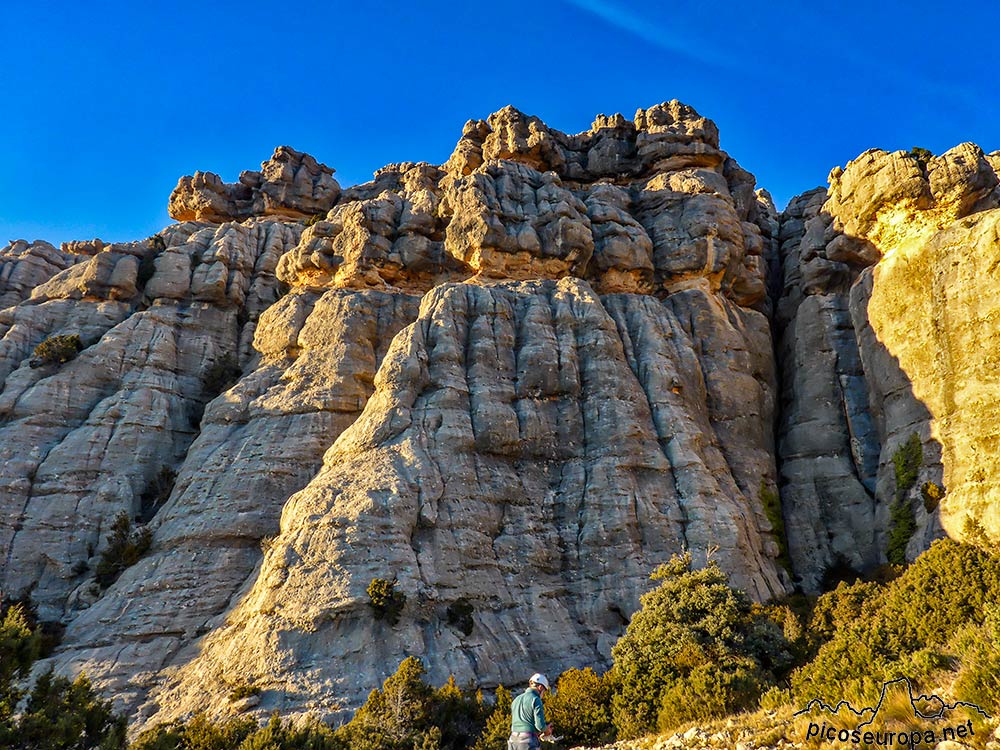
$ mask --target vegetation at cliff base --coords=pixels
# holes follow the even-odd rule
[[[725,574],[713,561],[699,571],[691,569],[691,555],[677,556],[658,568],[651,577],[661,585],[642,597],[642,606],[629,623],[626,633],[611,650],[614,664],[609,677],[614,687],[612,702],[613,721],[621,738],[635,737],[658,730],[665,730],[691,720],[713,718],[756,706],[761,693],[771,686],[793,666],[792,654],[781,627],[742,593],[730,587]]]
[[[112,713],[111,704],[96,696],[86,677],[82,675],[73,681],[53,675],[51,671],[41,674],[30,689],[22,686],[41,651],[41,635],[39,629],[31,627],[25,611],[20,604],[7,607],[0,625],[0,747],[18,750],[124,750],[126,720]]]
[[[566,670],[544,698],[546,713],[566,747],[598,745],[717,719],[763,706],[784,715],[816,698],[873,705],[885,681],[907,676],[918,690],[932,691],[949,684],[951,698],[973,702],[989,712],[1000,712],[1000,565],[991,550],[951,540],[939,540],[906,569],[897,568],[889,580],[844,582],[816,599],[801,598],[788,604],[757,605],[731,586],[716,563],[694,570],[690,555],[676,556],[653,572],[653,586],[612,651],[613,667],[603,675],[589,668]],[[346,725],[335,727],[314,719],[303,722],[272,717],[263,724],[250,716],[217,721],[202,715],[144,730],[130,747],[137,750],[505,750],[510,728],[511,692],[498,686],[492,701],[476,690],[461,688],[452,677],[436,688],[427,683],[425,665],[411,656],[373,692]],[[29,696],[17,686],[39,654],[40,635],[20,605],[8,606],[0,633],[0,747],[124,749],[124,720],[113,715],[109,705],[95,696],[84,676],[73,682],[48,674],[37,681]],[[392,582],[377,578],[371,603],[392,603],[395,591]],[[233,685],[230,701],[261,694],[256,685]],[[13,737],[31,737],[34,744],[16,744]]]
[[[1000,598],[1000,567],[995,556],[974,546],[946,539],[937,541],[897,578],[883,585],[871,583],[844,584],[819,598],[808,630],[819,637],[814,657],[791,676],[792,694],[803,702],[813,699],[871,699],[876,697],[884,681],[905,675],[919,684],[933,684],[935,676],[957,669],[958,675],[965,674],[965,686],[977,685],[978,664],[989,663],[992,657],[972,646],[998,642],[989,638],[996,619],[990,614]],[[991,695],[978,688],[977,696],[987,710],[1000,710],[1000,685],[996,682]]]

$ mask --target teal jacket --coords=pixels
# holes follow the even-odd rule
[[[525,692],[515,698],[512,703],[512,721],[511,732],[526,732],[542,734],[548,726],[545,716],[540,694],[536,689],[529,687]]]

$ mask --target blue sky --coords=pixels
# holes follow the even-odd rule
[[[365,181],[383,164],[409,160],[446,161],[466,119],[483,117],[509,103],[568,133],[586,130],[597,113],[625,113],[676,97],[719,124],[723,146],[783,205],[795,194],[824,183],[828,172],[870,147],[897,149],[918,145],[939,153],[964,140],[976,141],[987,151],[1000,149],[1000,92],[997,88],[996,28],[1000,27],[1000,2],[910,2],[636,3],[613,0],[538,0],[528,3],[341,3],[186,2],[10,2],[0,11],[5,53],[0,74],[0,142],[5,148],[0,177],[0,245],[19,237],[60,241],[98,236],[108,241],[142,238],[169,224],[165,203],[179,176],[199,169],[217,172],[229,182],[267,158],[278,144],[305,150],[335,169],[342,186]]]

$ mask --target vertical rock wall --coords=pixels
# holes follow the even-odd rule
[[[990,209],[1000,205],[995,154],[988,157],[975,145],[963,144],[938,157],[872,150],[831,173],[829,194],[816,190],[793,201],[783,215],[781,228],[784,286],[777,310],[784,387],[779,442],[783,504],[793,564],[804,588],[817,591],[828,577],[870,569],[886,561],[894,502],[907,505],[917,527],[906,548],[910,560],[944,532],[960,536],[958,517],[969,512],[992,523],[992,484],[966,477],[989,456],[986,421],[959,420],[958,406],[939,394],[957,383],[970,383],[968,396],[976,408],[960,412],[992,414],[991,399],[981,399],[983,384],[989,382],[988,325],[971,329],[969,321],[988,321],[993,282],[980,259],[992,257],[998,249],[990,233]],[[915,485],[898,493],[894,459],[913,434],[920,439],[922,455]],[[963,366],[973,375],[959,375],[951,339],[964,334]],[[922,500],[927,482],[948,492],[944,504]],[[973,298],[987,305],[980,311]]]

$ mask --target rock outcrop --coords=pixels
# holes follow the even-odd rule
[[[767,264],[774,261],[776,212],[748,174],[720,149],[714,124],[674,101],[624,117],[599,117],[589,132],[567,136],[511,108],[468,126],[447,165],[393,164],[341,194],[330,169],[286,147],[234,186],[205,173],[182,179],[169,202],[176,224],[142,244],[33,249],[50,264],[9,284],[3,391],[6,506],[4,592],[32,597],[42,617],[68,625],[52,664],[66,673],[80,670],[146,719],[166,719],[198,705],[225,712],[233,680],[252,678],[266,688],[260,710],[335,712],[355,704],[408,653],[422,652],[436,677],[452,672],[486,686],[514,680],[545,653],[569,664],[604,664],[657,563],[686,547],[701,561],[713,554],[737,583],[761,601],[786,590],[790,580],[776,563],[780,548],[760,499],[777,485],[771,429],[776,388],[768,320]],[[107,529],[122,510],[151,533],[150,551],[103,590],[93,575],[107,549]],[[393,577],[410,600],[397,629],[373,621],[365,589],[378,576]],[[36,344],[56,334],[78,334],[86,348],[60,367],[27,365]],[[473,606],[471,635],[448,625],[448,607]],[[227,636],[236,630],[244,647],[233,652]],[[340,683],[344,669],[364,677]]]
[[[181,177],[169,200],[168,210],[171,217],[178,221],[200,221],[215,222],[242,221],[255,216],[280,216],[294,219],[314,216],[325,213],[333,206],[340,194],[340,184],[332,177],[335,171],[311,157],[288,147],[279,147],[268,161],[262,163],[261,171],[243,171],[237,183],[224,183],[218,175],[210,172],[197,172],[192,176]]]
[[[917,525],[906,551],[911,560],[946,528],[956,537],[967,513],[1000,531],[987,497],[996,496],[992,482],[968,478],[986,459],[988,438],[971,424],[988,424],[997,407],[981,393],[988,368],[989,302],[995,295],[990,275],[977,259],[995,254],[996,244],[990,235],[993,210],[1000,205],[1000,181],[989,158],[974,144],[962,144],[940,156],[872,150],[831,173],[829,191],[813,191],[794,200],[784,212],[780,233],[785,272],[783,293],[777,307],[784,381],[779,449],[785,516],[793,566],[807,589],[818,589],[825,575],[870,569],[885,561],[897,491],[894,458],[914,433],[922,443],[922,461],[917,480],[900,501],[910,507]],[[970,404],[961,409],[939,393],[961,382],[970,382]],[[956,365],[950,339],[964,331],[966,346]],[[922,490],[934,493],[946,488],[948,497],[939,509],[933,497],[922,503]]]
[[[178,466],[196,435],[205,402],[217,394],[221,377],[239,372],[240,337],[251,337],[259,314],[276,300],[280,286],[273,272],[281,254],[298,240],[298,228],[267,220],[240,225],[209,226],[188,223],[169,227],[154,241],[108,246],[37,285],[24,303],[0,312],[0,378],[0,454],[3,468],[0,472],[0,548],[3,552],[0,585],[5,594],[30,594],[43,620],[64,621],[98,597],[92,575],[106,547],[108,528],[121,511],[143,523],[150,520],[157,509],[149,506],[151,486],[162,472]],[[78,335],[84,349],[70,362],[35,366],[31,355],[36,346],[56,335]]]
[[[520,681],[528,670],[605,665],[656,564],[687,548],[699,564],[711,557],[758,601],[884,563],[894,509],[905,503],[917,522],[908,555],[971,518],[1000,534],[996,483],[981,470],[995,455],[995,439],[981,428],[997,415],[990,330],[995,327],[1000,157],[966,144],[939,157],[870,151],[831,175],[830,186],[798,197],[779,217],[767,193],[721,148],[716,125],[685,105],[670,101],[626,117],[602,115],[582,134],[564,134],[510,107],[466,125],[448,162],[389,164],[367,183],[340,190],[331,169],[287,147],[233,185],[208,172],[182,178],[168,204],[177,223],[141,243],[13,243],[0,252],[0,586],[4,596],[30,598],[42,619],[66,625],[63,642],[48,662],[64,673],[84,671],[142,723],[177,718],[193,711],[344,715],[409,654],[422,655],[435,682],[453,675],[486,687]],[[108,575],[109,530],[123,512],[150,542],[139,562]],[[376,577],[392,581],[405,599],[398,624],[375,618],[366,589]],[[913,486],[897,489],[893,458],[916,433],[923,453]],[[35,348],[59,335],[81,347],[49,362]],[[254,706],[228,700],[235,687],[259,689]],[[787,540],[774,532],[779,485]],[[793,577],[779,562],[787,542]]]
[[[747,343],[768,339],[762,319],[698,289],[679,292],[666,304],[646,295],[610,295],[602,300],[580,279],[440,287],[424,297],[417,321],[397,336],[376,377],[374,394],[360,418],[327,450],[322,471],[284,506],[281,533],[270,545],[253,587],[195,659],[156,697],[163,719],[190,712],[210,695],[244,679],[262,689],[261,710],[331,712],[356,704],[408,653],[425,654],[434,680],[455,679],[489,685],[513,682],[529,663],[553,670],[572,664],[608,664],[611,644],[648,586],[648,572],[678,549],[691,548],[702,559],[711,550],[733,573],[734,581],[761,599],[783,589],[770,558],[776,550],[761,512],[749,500],[770,477],[762,414],[744,409],[748,401],[766,409],[763,382],[754,379]],[[403,622],[395,628],[373,618],[366,590],[373,578],[393,579],[407,599]],[[471,633],[449,623],[448,610],[462,604],[473,608]],[[323,684],[324,691],[302,691],[307,684]]]

